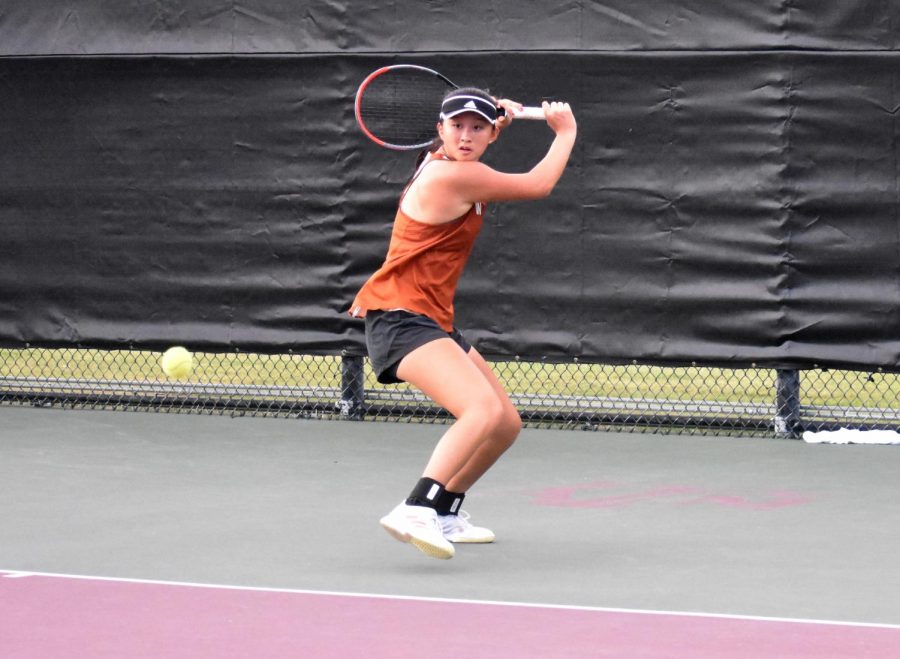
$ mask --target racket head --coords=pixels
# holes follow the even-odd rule
[[[434,142],[441,103],[447,92],[458,87],[452,81],[434,70],[419,65],[397,64],[380,68],[368,75],[360,85],[355,97],[355,114],[358,125],[366,136],[380,146],[396,150],[416,150],[429,146]]]

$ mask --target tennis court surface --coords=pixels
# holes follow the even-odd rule
[[[899,447],[812,445],[790,440],[529,430],[465,501],[473,520],[497,532],[493,546],[459,546],[453,561],[432,560],[384,534],[377,520],[407,493],[444,426],[15,408],[0,408],[0,479],[4,516],[0,558],[0,657],[900,657],[900,572],[896,568],[900,534],[896,511]]]

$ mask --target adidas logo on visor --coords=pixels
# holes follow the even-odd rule
[[[462,94],[455,96],[451,96],[444,101],[441,107],[440,119],[444,120],[465,112],[474,112],[480,115],[492,124],[495,124],[497,119],[497,107],[492,103],[482,98],[475,96]]]

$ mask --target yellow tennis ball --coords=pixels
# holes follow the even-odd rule
[[[177,379],[183,379],[189,376],[193,367],[193,355],[185,347],[177,346],[168,349],[163,355],[161,359],[161,366],[164,373],[168,376]]]

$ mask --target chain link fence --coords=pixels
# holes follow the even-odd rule
[[[600,430],[741,434],[797,437],[805,430],[831,430],[839,427],[900,430],[900,374],[880,371],[733,369],[701,367],[659,367],[634,363],[621,365],[516,361],[492,362],[492,367],[509,392],[526,426]],[[193,373],[183,381],[170,380],[161,371],[158,352],[23,348],[0,350],[0,405],[270,416],[294,418],[449,422],[450,416],[408,385],[381,386],[375,380],[367,360],[353,356],[315,356],[294,354],[196,353]]]

